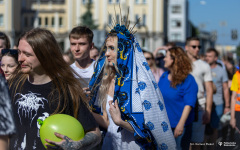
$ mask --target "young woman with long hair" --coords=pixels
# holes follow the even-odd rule
[[[1,52],[2,56],[1,65],[1,69],[3,70],[4,74],[6,80],[9,80],[12,76],[13,74],[17,73],[17,72],[20,68],[20,66],[18,62],[18,50],[16,49],[3,49]]]
[[[194,78],[190,73],[192,70],[192,65],[189,59],[183,49],[179,47],[173,47],[168,50],[164,59],[165,62],[164,67],[168,69],[161,77],[158,85],[162,93],[166,108],[167,112],[177,145],[177,149],[189,149],[190,142],[191,136],[191,125],[194,120],[194,109],[197,97],[198,88]]]
[[[117,24],[108,35],[105,41],[104,46],[101,51],[95,70],[89,85],[91,90],[90,99],[91,97],[90,103],[94,113],[94,117],[101,127],[105,128],[107,132],[104,138],[102,149],[120,149],[165,149],[163,148],[175,149],[175,143],[166,112],[166,110],[158,87],[153,75],[140,47],[133,34],[127,29],[128,25],[121,25]]]

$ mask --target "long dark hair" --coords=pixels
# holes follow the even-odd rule
[[[1,32],[0,33],[0,39],[4,40],[5,42],[5,48],[8,49],[11,47],[10,41],[8,37],[5,33]]]
[[[63,112],[67,108],[69,104],[73,103],[73,113],[75,118],[77,118],[78,111],[80,103],[79,99],[83,99],[84,104],[88,106],[86,97],[82,90],[81,85],[78,79],[74,75],[78,75],[64,60],[61,53],[61,50],[57,42],[51,32],[45,29],[36,28],[27,32],[21,36],[18,42],[23,39],[27,41],[27,42],[32,48],[42,67],[45,71],[47,75],[51,78],[54,85],[54,89],[50,95],[50,100],[54,100],[53,96],[56,91],[58,94],[58,98],[55,98],[55,100],[58,100],[58,105],[54,113],[59,113]],[[14,85],[10,84],[10,86],[14,86],[17,89],[22,87],[28,76],[29,75],[19,73],[17,76],[17,81]],[[63,98],[63,103],[59,100]],[[70,100],[69,98],[70,95]]]

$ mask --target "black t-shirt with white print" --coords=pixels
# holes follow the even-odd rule
[[[12,103],[13,107],[13,112],[16,124],[17,134],[11,138],[10,145],[10,149],[19,150],[32,150],[36,149],[38,150],[45,149],[40,139],[39,130],[40,126],[37,121],[37,119],[42,119],[46,118],[53,113],[57,105],[52,103],[50,106],[49,95],[52,91],[53,87],[53,83],[51,82],[45,84],[39,85],[35,85],[31,84],[27,79],[26,81],[21,89],[21,93],[16,92],[15,95],[15,89],[11,87],[10,92],[13,99]],[[81,101],[78,115],[78,119],[82,125],[85,131],[86,132],[92,129],[97,127],[96,121],[90,112],[85,105]]]

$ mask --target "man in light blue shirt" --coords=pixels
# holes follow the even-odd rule
[[[219,127],[220,119],[223,114],[229,111],[230,111],[229,95],[228,82],[228,78],[226,70],[221,66],[217,64],[218,57],[218,53],[216,49],[212,48],[209,48],[206,53],[206,60],[209,65],[210,65],[212,74],[213,82],[216,88],[216,91],[213,96],[213,103],[215,104],[215,108],[212,109],[210,125],[209,128],[213,130],[212,135],[210,132],[209,141],[210,142],[214,142],[217,140],[218,134],[217,130]],[[225,99],[225,103],[224,101]]]

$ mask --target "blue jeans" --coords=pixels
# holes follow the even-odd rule
[[[177,146],[177,150],[189,150],[190,143],[192,132],[192,123],[184,127],[183,134],[179,136],[176,138],[175,139]],[[172,128],[173,133],[174,135],[175,128]]]
[[[221,105],[215,105],[215,109],[213,109],[211,115],[211,119],[210,123],[212,128],[218,129],[219,128],[220,120],[220,119],[223,114],[224,109],[222,108],[224,108],[223,104],[219,104]]]

